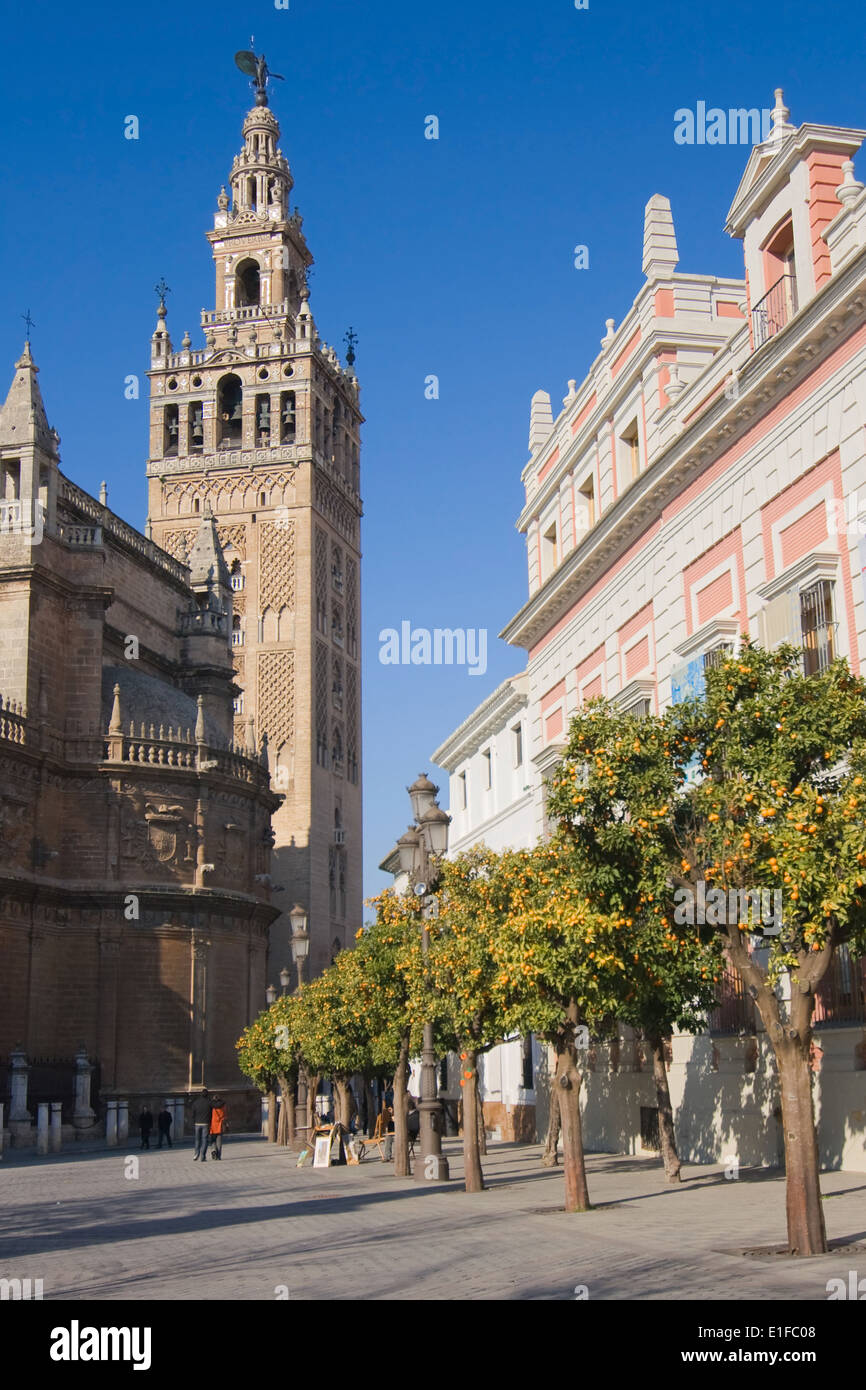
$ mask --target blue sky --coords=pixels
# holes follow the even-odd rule
[[[199,311],[214,300],[210,252],[205,236],[252,98],[232,59],[251,37],[286,80],[271,93],[315,265],[311,301],[321,336],[339,348],[349,323],[356,328],[365,425],[363,454],[365,859],[367,893],[385,884],[375,866],[408,822],[407,784],[429,764],[429,752],[525,657],[495,636],[527,597],[523,542],[513,526],[521,506],[530,395],[542,386],[559,406],[570,376],[582,380],[610,316],[620,321],[640,286],[643,206],[655,191],[671,197],[683,270],[740,276],[741,252],[722,227],[749,151],[742,147],[676,145],[673,114],[678,107],[771,107],[773,87],[782,85],[793,122],[865,123],[861,57],[848,4],[790,2],[782,10],[740,2],[672,7],[598,0],[579,12],[572,1],[442,0],[436,5],[350,0],[291,0],[287,11],[265,2],[73,7],[50,2],[5,14],[0,237],[5,274],[0,321],[0,379],[5,393],[29,308],[48,417],[61,434],[64,471],[92,491],[107,477],[112,507],[140,527],[145,515],[146,402],[124,400],[123,377],[146,371],[155,313],[154,283],[163,274],[171,287],[168,325],[177,344],[186,327],[200,345]],[[416,625],[489,629],[488,671],[482,678],[455,667],[382,666],[378,659],[380,629]],[[589,246],[589,270],[573,269],[574,245]],[[139,116],[140,140],[124,140],[124,117]],[[424,140],[424,118],[439,117],[440,140]],[[440,399],[424,399],[427,375],[439,376]]]

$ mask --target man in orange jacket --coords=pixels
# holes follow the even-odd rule
[[[226,1114],[224,1101],[222,1097],[217,1096],[214,1099],[210,1125],[210,1133],[212,1148],[212,1158],[216,1160],[221,1159],[223,1135],[227,1130],[225,1119]]]

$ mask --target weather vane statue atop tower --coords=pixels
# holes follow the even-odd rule
[[[285,80],[282,76],[269,70],[264,53],[258,57],[252,50],[243,50],[235,53],[235,61],[238,68],[250,78],[256,94],[256,105],[267,106],[267,83],[269,79]]]

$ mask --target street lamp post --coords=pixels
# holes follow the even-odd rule
[[[308,918],[305,909],[296,903],[289,915],[292,927],[291,950],[298,976],[298,983],[295,993],[300,992],[304,984],[304,969],[309,951],[309,934],[307,928]],[[307,1087],[304,1075],[299,1070],[297,1103],[303,1112],[307,1104]],[[310,1127],[313,1123],[312,1105],[311,1104],[309,1119]]]
[[[291,950],[298,974],[298,989],[302,989],[304,982],[304,968],[309,952],[309,935],[307,929],[308,920],[306,910],[296,903],[289,915],[292,927]]]
[[[450,818],[436,803],[438,788],[422,773],[408,789],[416,824],[408,829],[398,842],[401,868],[409,874],[414,894],[424,900],[422,911],[422,947],[428,996],[432,995],[432,985],[427,968],[429,959],[429,920],[435,900],[432,891],[437,875],[436,860],[446,852]],[[428,1016],[423,1024],[421,1082],[419,1151],[414,1170],[415,1180],[432,1182],[448,1180],[450,1176],[447,1159],[442,1153],[443,1109],[437,1095],[433,1018]]]

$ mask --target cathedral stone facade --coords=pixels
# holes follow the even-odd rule
[[[0,690],[0,1054],[22,1048],[29,1058],[63,1064],[82,1046],[98,1070],[98,1100],[161,1101],[204,1083],[225,1092],[239,1118],[251,1119],[250,1088],[236,1066],[234,1039],[264,1003],[268,930],[278,911],[270,905],[271,816],[280,800],[271,789],[266,746],[240,748],[233,742],[232,589],[212,516],[201,516],[188,565],[178,562],[61,473],[58,435],[49,428],[28,343],[0,415]],[[50,1099],[62,1088],[58,1071]]]
[[[204,313],[205,348],[171,346],[163,295],[152,343],[148,522],[141,534],[61,472],[58,435],[48,425],[30,345],[26,344],[0,417],[0,1076],[14,1051],[42,1064],[47,1094],[31,1093],[30,1102],[68,1097],[59,1083],[82,1048],[95,1068],[97,1110],[113,1097],[157,1104],[204,1084],[227,1095],[235,1124],[258,1123],[258,1099],[236,1066],[235,1041],[264,1005],[266,985],[291,963],[289,910],[297,901],[306,908],[314,975],[354,936],[361,913],[360,745],[359,390],[353,371],[316,334],[305,277],[312,258],[289,200],[292,181],[273,114],[261,99],[243,122],[244,147],[231,168],[231,197],[221,192],[211,240],[216,270],[216,308]]]
[[[291,965],[289,909],[298,901],[307,909],[312,974],[320,972],[361,926],[361,784],[359,386],[350,362],[343,369],[334,350],[319,340],[312,314],[306,274],[313,260],[302,231],[302,217],[290,204],[293,177],[278,144],[279,125],[267,104],[256,104],[243,122],[243,148],[232,164],[229,195],[223,187],[209,236],[215,267],[215,307],[202,313],[205,348],[193,350],[188,332],[176,352],[168,335],[164,302],[152,340],[148,527],[156,542],[180,560],[185,559],[205,507],[212,509],[230,573],[234,601],[232,638],[236,678],[235,737],[268,735],[274,788],[284,799],[274,818],[274,899],[282,913],[271,932],[271,973]]]

